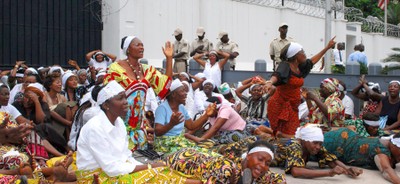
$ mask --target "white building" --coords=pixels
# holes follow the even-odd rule
[[[173,31],[178,27],[183,30],[183,37],[190,42],[196,37],[195,31],[198,26],[203,26],[206,31],[206,37],[216,45],[218,33],[222,30],[229,32],[229,38],[237,43],[240,49],[240,54],[237,59],[237,70],[253,70],[255,59],[265,59],[268,63],[268,71],[273,67],[268,53],[270,41],[279,36],[278,27],[280,23],[285,22],[289,24],[288,35],[303,45],[306,55],[310,57],[322,49],[325,44],[325,28],[324,9],[308,5],[298,9],[286,8],[290,7],[297,7],[296,2],[287,0],[288,6],[283,7],[278,5],[272,6],[259,5],[231,0],[103,0],[103,20],[104,26],[102,47],[105,52],[115,53],[123,58],[120,46],[121,38],[128,35],[138,36],[143,42],[145,47],[145,56],[153,66],[161,67],[163,56],[161,48],[167,39],[172,42],[176,39],[172,35]],[[365,50],[369,62],[379,62],[391,53],[391,48],[400,46],[400,38],[385,37],[380,33],[361,33],[361,23],[353,22],[347,22],[343,17],[343,13],[338,12],[337,19],[332,19],[332,36],[336,36],[336,42],[346,42],[346,58],[353,50],[354,45],[362,42],[365,46]],[[275,0],[277,4],[282,0]],[[320,0],[312,0],[318,2]]]

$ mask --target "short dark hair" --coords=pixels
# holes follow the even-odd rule
[[[370,113],[372,112],[368,112],[364,114],[363,114],[362,118],[365,120],[376,121],[378,121],[380,118],[378,114]]]
[[[121,41],[121,47],[120,45],[121,49],[123,49],[124,43],[127,38],[127,36],[126,36],[122,38]]]
[[[92,90],[91,93],[92,99],[97,102],[98,95],[100,91],[100,90],[104,88],[104,86],[100,86],[96,85]]]
[[[60,77],[56,76],[47,76],[44,81],[43,84],[43,85],[48,93],[49,91],[50,93],[50,87],[55,80],[57,79],[61,79]]]

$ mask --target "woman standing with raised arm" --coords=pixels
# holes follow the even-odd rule
[[[147,89],[151,87],[160,98],[165,98],[171,83],[172,73],[172,64],[173,46],[170,42],[166,42],[163,51],[166,58],[166,75],[164,75],[155,69],[155,67],[148,65],[139,63],[139,59],[143,58],[144,46],[141,40],[134,36],[127,36],[122,39],[121,48],[127,56],[127,58],[120,60],[109,65],[108,72],[105,77],[104,83],[107,83],[113,80],[117,81],[125,90],[128,102],[129,109],[124,119],[125,125],[127,126],[128,134],[130,138],[130,144],[129,148],[133,151],[137,149],[146,149],[147,145],[146,128],[143,122],[145,116],[144,112],[145,100]]]
[[[282,137],[293,137],[297,129],[300,125],[298,114],[298,107],[301,101],[300,90],[304,83],[304,79],[310,72],[312,68],[333,45],[335,45],[334,37],[329,41],[328,45],[317,54],[310,59],[307,59],[303,48],[300,44],[292,42],[283,48],[280,56],[282,61],[278,68],[272,75],[269,81],[265,81],[266,89],[269,91],[272,85],[277,86],[275,93],[270,99],[268,103],[268,111],[267,116],[270,121],[271,127],[274,131],[275,135],[279,134]]]

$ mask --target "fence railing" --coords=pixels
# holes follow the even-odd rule
[[[350,7],[346,7],[345,10],[345,19],[349,21],[350,22],[361,22],[362,24],[361,28],[363,32],[378,33],[383,33],[384,31],[384,22],[382,21],[376,17],[369,16],[366,18],[364,18],[363,12],[360,10],[356,8]],[[400,37],[400,29],[399,25],[387,24],[387,36],[398,37]]]
[[[298,13],[310,16],[316,17],[325,18],[325,5],[326,0],[231,0],[233,1],[262,6],[273,7],[285,7],[293,9]],[[363,32],[374,33],[384,33],[384,22],[379,19],[375,17],[369,16],[365,18],[361,10],[356,8],[343,6],[343,0],[331,0],[332,14],[333,18],[338,19],[345,19],[351,22],[361,22],[362,24],[361,28]],[[387,24],[387,36],[400,37],[400,25]]]

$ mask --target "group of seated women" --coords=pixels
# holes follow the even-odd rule
[[[168,41],[162,49],[166,59],[165,73],[161,73],[152,66],[140,63],[144,50],[142,41],[133,35],[122,39],[121,48],[128,58],[112,62],[116,58],[99,51],[88,52],[88,60],[99,68],[91,67],[87,70],[81,70],[73,60],[69,62],[77,71],[66,71],[58,66],[51,67],[46,76],[31,68],[25,70],[21,83],[15,82],[17,70],[24,62],[17,62],[8,82],[0,86],[0,144],[0,183],[30,183],[53,182],[92,183],[286,183],[286,174],[302,178],[332,177],[343,174],[352,178],[361,177],[364,168],[378,169],[384,178],[393,183],[400,183],[400,179],[393,168],[400,160],[400,134],[395,134],[399,124],[399,81],[390,81],[386,97],[368,86],[365,77],[360,77],[360,84],[353,91],[353,95],[368,100],[370,107],[358,118],[346,110],[347,106],[343,103],[345,87],[344,83],[334,78],[322,79],[319,91],[301,88],[304,79],[312,67],[334,43],[333,38],[320,53],[310,59],[306,59],[302,46],[296,43],[289,44],[282,50],[283,62],[269,80],[259,75],[243,80],[236,89],[225,83],[221,83],[210,70],[193,76],[186,73],[172,74],[173,46]],[[212,61],[203,61],[196,57],[203,66],[218,64],[220,69],[228,58],[226,53],[211,51]],[[145,150],[159,154],[159,158],[148,163],[140,162],[133,154]],[[306,115],[300,118],[299,110],[302,98],[306,108]],[[310,161],[316,161],[321,169],[309,169],[306,164]],[[284,171],[280,173],[272,172],[269,167],[281,167]]]

